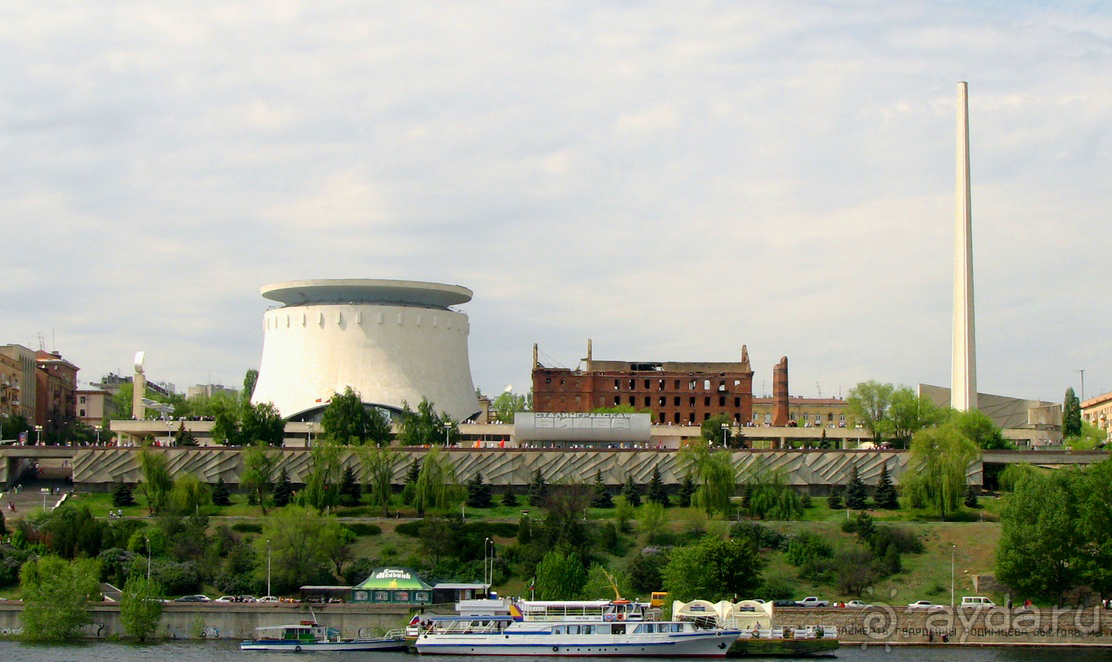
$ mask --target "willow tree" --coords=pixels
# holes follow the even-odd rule
[[[339,484],[343,470],[341,458],[341,447],[335,442],[328,439],[322,439],[312,447],[311,452],[312,467],[305,481],[305,487],[303,492],[305,504],[322,511],[329,506],[333,506],[339,503]]]
[[[261,507],[262,513],[266,515],[266,501],[273,487],[273,473],[279,457],[278,452],[268,452],[265,444],[259,443],[248,448],[243,454],[244,462],[244,471],[240,478],[240,484],[248,493],[251,500]]]
[[[704,509],[709,516],[715,513],[729,514],[732,499],[737,486],[737,470],[733,463],[731,454],[728,450],[711,451],[709,444],[704,440],[695,440],[680,450],[679,458],[682,469],[687,475],[692,476],[698,487],[690,500],[692,505]]]
[[[429,451],[422,462],[415,488],[414,505],[421,516],[429,509],[438,509],[443,510],[453,506],[459,497],[455,467],[447,457],[441,454],[440,450],[434,446]]]
[[[383,517],[388,517],[395,467],[401,459],[401,453],[394,449],[387,447],[364,446],[359,449],[360,462],[362,466],[362,478],[372,505],[381,505],[383,509],[382,513]]]
[[[23,624],[23,637],[28,640],[65,641],[77,639],[80,627],[92,621],[88,610],[89,602],[99,599],[99,586],[100,565],[98,561],[84,558],[67,561],[55,556],[45,556],[25,562],[20,571],[23,608],[20,618]]]
[[[921,430],[914,436],[910,448],[912,457],[907,470],[901,479],[906,501],[911,507],[933,509],[943,518],[958,509],[967,488],[966,469],[979,455],[979,448],[973,441],[961,433],[957,427],[949,424],[938,428],[929,428]]]
[[[173,485],[173,480],[169,471],[167,458],[164,453],[152,451],[149,447],[139,452],[139,458],[141,479],[139,485],[139,490],[144,496],[150,516],[159,514],[166,508]]]
[[[126,633],[142,642],[157,632],[160,622],[163,609],[163,592],[160,584],[147,578],[139,573],[132,573],[123,588],[120,603],[120,617],[122,625]]]

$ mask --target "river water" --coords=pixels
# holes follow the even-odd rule
[[[291,661],[290,653],[241,652],[236,641],[174,642],[141,645],[101,642],[73,645],[41,645],[0,640],[0,661],[25,662],[152,662],[156,661],[197,662],[249,661],[254,662]],[[853,662],[905,661],[910,662],[1091,662],[1112,660],[1112,649],[1046,647],[1042,648],[982,648],[945,646],[933,647],[893,647],[887,650],[883,646],[871,645],[865,648],[858,646],[840,648],[835,656],[839,660]],[[311,653],[309,658],[318,662],[414,662],[415,656],[394,652]],[[437,662],[476,662],[476,657],[456,656],[437,656]],[[620,662],[645,661],[641,658],[616,658]],[[553,662],[564,658],[548,657],[545,662]]]

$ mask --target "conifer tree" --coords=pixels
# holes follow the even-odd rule
[[[596,473],[594,488],[594,493],[591,504],[595,508],[606,509],[613,508],[614,504],[608,488],[603,481],[601,474],[601,470],[597,470]]]
[[[964,505],[969,508],[978,508],[979,504],[977,495],[972,485],[967,487],[967,489],[964,498]]]
[[[289,504],[293,495],[293,487],[285,467],[283,467],[274,488],[273,497],[275,507],[280,508]]]
[[[897,492],[892,482],[886,465],[882,465],[881,472],[876,489],[874,493],[874,499],[878,508],[891,510],[898,508],[898,497]]]
[[[621,493],[625,498],[627,503],[634,508],[641,506],[641,490],[634,481],[632,475],[629,475]]]
[[[346,506],[354,506],[359,504],[362,494],[362,489],[352,466],[348,466],[345,470],[341,478],[340,493],[341,502]]]
[[[489,484],[484,484],[481,472],[477,472],[473,478],[467,484],[467,506],[474,508],[490,508],[493,504],[491,488]]]
[[[501,500],[502,505],[504,506],[513,508],[518,506],[518,497],[513,491],[512,487],[507,486],[505,491],[502,495]]]
[[[867,488],[860,478],[857,466],[855,464],[851,470],[850,480],[845,495],[845,503],[847,508],[854,510],[864,510],[867,506]]]
[[[534,473],[532,481],[529,487],[528,499],[531,506],[535,507],[539,507],[543,506],[547,497],[548,489],[542,474],[540,468],[537,468]]]
[[[121,481],[116,481],[113,488],[112,498],[114,507],[121,507],[134,505],[135,501],[133,495],[133,491],[130,485]]]
[[[692,476],[689,473],[681,482],[678,494],[678,502],[680,507],[686,508],[691,506],[691,501],[696,489]]]
[[[670,505],[667,491],[663,483],[661,475],[658,466],[654,466],[653,471],[648,490],[648,501],[657,503],[664,507],[668,507]]]
[[[839,510],[843,508],[843,494],[844,488],[840,485],[833,485],[831,488],[830,494],[828,498],[828,507],[833,510]]]
[[[230,505],[230,498],[228,490],[222,476],[221,476],[211,492],[211,499],[214,506],[226,506]]]

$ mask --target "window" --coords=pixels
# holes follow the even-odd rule
[[[650,380],[645,378],[644,383],[644,389],[646,390],[650,389]]]
[[[645,396],[644,399],[644,405],[645,407],[649,407],[651,403],[651,399],[649,396]]]
[[[726,406],[726,397],[724,396],[720,396],[719,401],[719,406],[722,407]]]
[[[614,390],[619,390],[620,388],[620,380],[616,379],[614,381]]]
[[[689,381],[689,390],[695,390],[696,386],[696,380],[693,379]]]
[[[660,396],[658,402],[660,407],[666,406],[666,400],[667,400],[666,396]]]
[[[629,396],[628,401],[629,399],[629,404],[632,406],[636,406],[635,397],[636,396]]]
[[[704,397],[704,405],[705,407],[709,407],[711,403],[710,402],[710,398],[711,397],[708,396]]]
[[[680,396],[675,396],[674,399],[674,406],[679,407],[681,402],[681,400]]]
[[[620,396],[614,396],[614,403],[613,401],[614,406],[616,406],[620,405]]]
[[[693,396],[689,397],[689,406],[691,407],[695,407],[695,398],[696,397]]]
[[[740,407],[740,397],[735,397],[734,400],[734,407]]]
[[[708,379],[704,379],[703,382],[703,390],[711,390],[711,381]]]
[[[676,379],[674,385],[675,390],[679,390],[680,388],[680,380]]]

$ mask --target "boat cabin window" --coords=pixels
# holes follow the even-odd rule
[[[624,635],[626,631],[625,624],[612,624],[611,627],[611,633],[615,635]]]
[[[670,632],[684,632],[684,627],[682,623],[670,623]]]

